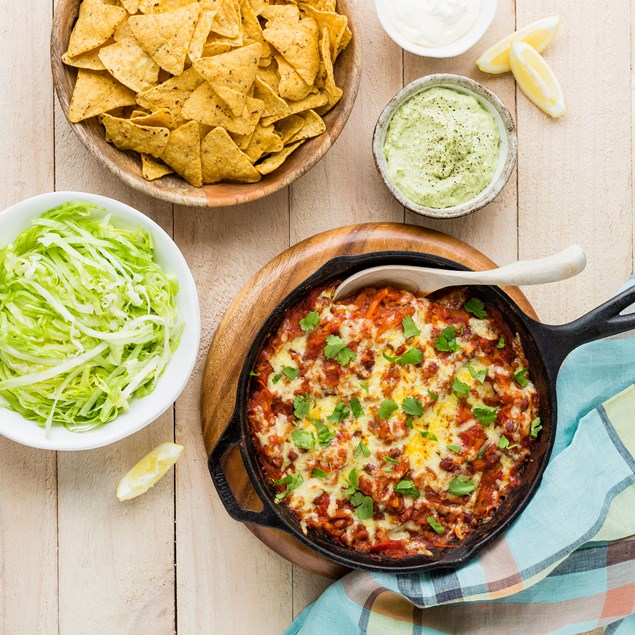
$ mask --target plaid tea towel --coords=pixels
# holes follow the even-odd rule
[[[440,634],[463,635],[513,635],[552,634],[573,635],[603,626],[607,635],[635,635],[635,417],[635,337],[594,342],[577,349],[566,359],[558,379],[558,430],[552,458],[538,490],[528,507],[504,535],[461,568],[414,575],[400,575],[353,572],[329,587],[318,600],[304,610],[287,631],[286,635],[423,635]]]

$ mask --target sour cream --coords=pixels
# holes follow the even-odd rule
[[[433,48],[445,46],[456,42],[473,28],[479,17],[481,10],[482,0],[384,0],[384,7],[392,24],[402,37],[415,44],[422,46]]]

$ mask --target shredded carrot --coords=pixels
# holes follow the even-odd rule
[[[366,319],[370,319],[376,310],[388,293],[388,289],[385,288],[378,291],[375,295],[370,305],[366,314]]]

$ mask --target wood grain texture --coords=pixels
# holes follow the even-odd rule
[[[222,207],[255,201],[272,194],[288,186],[312,168],[329,150],[341,132],[349,117],[353,107],[361,78],[362,54],[361,40],[358,36],[357,21],[350,0],[339,0],[339,11],[348,16],[353,38],[350,44],[339,57],[335,66],[336,84],[344,90],[342,100],[323,118],[328,128],[325,133],[304,143],[281,167],[254,184],[221,183],[197,188],[176,175],[171,175],[152,181],[146,181],[142,176],[139,158],[133,154],[121,151],[105,141],[103,129],[95,117],[72,125],[73,130],[92,155],[125,183],[143,193],[175,204],[202,207]],[[73,25],[77,17],[81,0],[58,0],[56,4],[51,41],[51,60],[54,84],[65,115],[68,111],[77,74],[76,69],[62,64],[61,57],[66,52]]]
[[[10,635],[56,633],[58,628],[57,571],[57,470],[55,453],[26,448],[5,439],[0,439],[0,632]],[[20,10],[8,0],[1,0],[0,5],[3,15],[3,35],[0,39],[0,59],[7,61],[3,66],[0,93],[0,120],[4,122],[1,147],[2,167],[0,171],[0,210],[22,199],[52,190],[54,186],[54,155],[52,86],[48,69],[48,41],[51,17],[50,4],[39,0],[26,0],[20,3]],[[24,14],[39,15],[35,21],[24,20]],[[0,235],[0,245],[6,239]]]
[[[392,223],[371,223],[333,229],[304,240],[277,256],[263,267],[242,289],[221,320],[211,345],[204,370],[201,401],[201,417],[206,451],[210,452],[229,422],[235,407],[235,394],[245,358],[256,335],[277,304],[289,293],[328,261],[338,256],[393,250],[413,251],[432,254],[449,259],[477,270],[491,268],[494,263],[472,247],[450,236],[415,226]],[[345,569],[311,552],[286,533],[251,524],[250,530],[273,550],[296,565],[320,575],[336,578],[345,573]],[[241,462],[234,460],[225,464],[226,477],[242,508],[253,509],[257,497]],[[507,291],[527,313],[535,317],[533,310],[519,290],[512,288]]]

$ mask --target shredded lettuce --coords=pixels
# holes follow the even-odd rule
[[[13,243],[0,248],[0,407],[6,407],[37,423],[49,432],[52,425],[63,425],[71,431],[86,431],[110,422],[129,409],[131,400],[151,393],[179,343],[183,327],[176,308],[177,280],[164,272],[155,260],[152,236],[143,229],[129,230],[114,226],[106,210],[81,202],[69,202],[49,211],[34,221]]]

